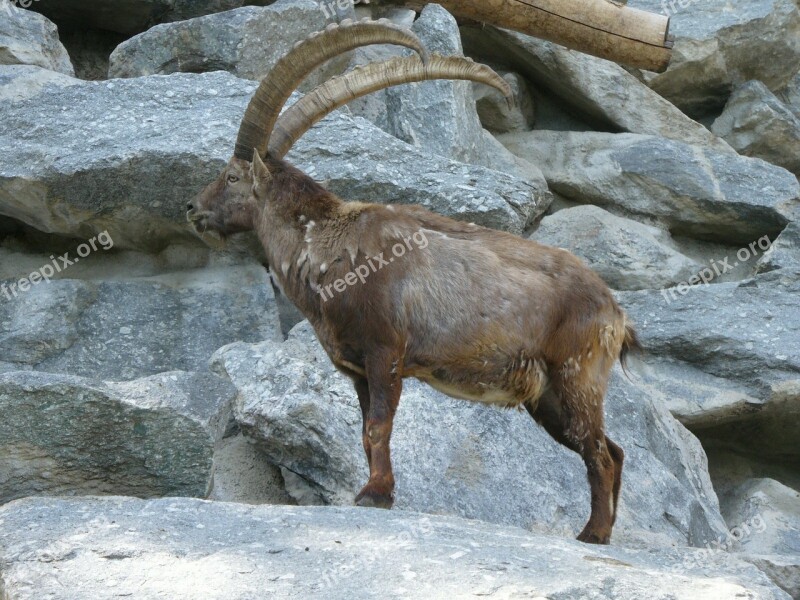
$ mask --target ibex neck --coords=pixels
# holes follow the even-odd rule
[[[286,163],[281,162],[276,165],[268,164],[274,179],[272,187],[274,194],[260,210],[257,231],[268,258],[273,276],[286,296],[313,322],[320,317],[322,299],[318,292],[318,280],[326,262],[330,264],[331,259],[326,256],[326,248],[319,238],[329,223],[336,220],[343,202],[308,176]]]

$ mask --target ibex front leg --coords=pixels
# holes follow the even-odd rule
[[[369,407],[364,417],[365,450],[369,451],[370,479],[354,500],[357,505],[367,507],[392,508],[395,483],[390,458],[390,441],[394,417],[399,401],[402,389],[402,382],[398,367],[399,359],[395,353],[387,352],[379,352],[370,354],[366,362],[369,398]]]

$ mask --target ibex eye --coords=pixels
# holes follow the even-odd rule
[[[238,182],[239,181],[239,177],[235,175],[229,175],[227,180],[228,180],[229,183],[234,184]]]

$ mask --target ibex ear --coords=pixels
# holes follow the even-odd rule
[[[268,183],[272,177],[267,167],[261,158],[257,150],[254,151],[253,160],[251,166],[251,173],[254,186],[262,185]]]

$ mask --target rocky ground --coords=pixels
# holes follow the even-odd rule
[[[208,0],[38,0],[26,8],[0,1],[0,293],[0,599],[337,597],[656,598],[799,598],[800,590],[800,158],[800,7],[795,0],[675,2],[629,0],[628,5],[671,14],[676,41],[674,62],[663,75],[640,72],[516,33],[461,24],[439,6],[385,11],[345,2]],[[360,441],[360,411],[350,384],[333,369],[306,322],[271,284],[255,239],[242,235],[222,254],[205,248],[183,223],[185,202],[213,179],[231,154],[239,121],[258,79],[296,40],[353,14],[388,18],[412,28],[432,51],[470,56],[497,69],[515,90],[516,108],[477,84],[436,82],[394,88],[355,102],[320,122],[287,158],[346,199],[423,204],[434,211],[572,250],[605,279],[635,322],[647,354],[634,361],[630,378],[615,372],[606,403],[608,429],[626,451],[625,479],[612,548],[593,548],[571,540],[587,518],[589,501],[584,466],[523,414],[451,400],[415,381],[406,385],[393,440],[398,502],[391,513],[349,507],[367,472]],[[326,65],[302,89],[353,66],[399,54],[394,47],[361,48]]]

